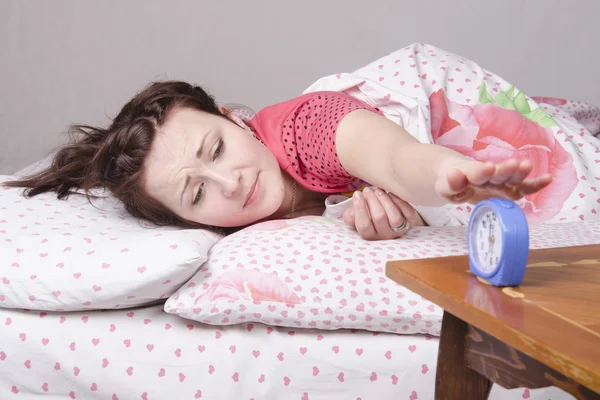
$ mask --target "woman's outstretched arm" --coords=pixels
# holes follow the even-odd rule
[[[550,183],[552,177],[548,174],[527,180],[532,168],[531,162],[527,161],[507,160],[498,164],[488,162],[484,163],[472,160],[453,150],[433,144],[422,144],[400,126],[382,116],[366,110],[355,110],[346,115],[340,122],[336,132],[336,150],[342,166],[351,174],[372,184],[393,193],[414,205],[437,206],[452,202],[475,202],[492,197],[501,197],[517,200],[528,194],[539,191]]]

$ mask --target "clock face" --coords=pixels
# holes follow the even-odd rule
[[[482,207],[477,210],[477,215],[474,216],[471,233],[471,250],[474,254],[477,265],[480,270],[485,273],[490,273],[496,268],[501,258],[502,246],[503,237],[499,218],[492,208],[486,207]]]

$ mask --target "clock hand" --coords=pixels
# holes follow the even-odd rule
[[[488,252],[490,255],[492,251],[493,241],[493,221],[490,219],[488,227]]]
[[[495,239],[495,223],[492,223],[490,227],[490,239],[489,243],[490,249],[490,264],[493,264],[493,262],[495,255],[494,249]]]

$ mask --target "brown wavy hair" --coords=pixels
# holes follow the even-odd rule
[[[206,112],[231,120],[228,115],[221,112],[213,97],[200,87],[179,81],[165,81],[151,83],[127,103],[113,120],[108,128],[102,128],[85,125],[72,125],[69,130],[71,141],[63,147],[59,149],[48,168],[18,180],[3,182],[4,186],[25,188],[24,195],[29,198],[45,192],[55,192],[60,200],[66,198],[75,190],[82,189],[90,202],[92,197],[89,192],[91,189],[104,188],[110,191],[112,195],[124,203],[126,210],[135,217],[141,218],[159,226],[172,225],[212,228],[189,221],[178,216],[161,203],[147,195],[143,185],[144,177],[144,162],[152,146],[159,128],[164,125],[171,112],[178,108],[189,108]]]

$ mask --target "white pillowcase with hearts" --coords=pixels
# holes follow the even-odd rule
[[[400,241],[362,241],[356,232],[341,222],[321,217],[301,217],[293,220],[279,220],[260,223],[233,234],[218,242],[211,250],[208,260],[194,277],[167,300],[164,311],[208,324],[225,325],[254,321],[271,325],[323,329],[327,330],[344,328],[412,334],[417,333],[439,334],[442,312],[440,308],[387,278],[384,271],[386,261],[407,258],[417,258],[459,254],[464,253],[464,233],[462,229],[441,233],[433,228],[426,230],[413,230]]]
[[[67,200],[58,200],[53,193],[44,194],[28,199],[22,196],[22,190],[2,187],[0,191],[0,307],[60,311],[133,307],[165,299],[196,273],[207,258],[208,250],[223,236],[204,230],[153,226],[130,216],[119,201],[111,197],[99,197],[90,204],[84,196],[75,194]],[[0,182],[12,178],[8,176],[0,176]]]
[[[211,249],[208,260],[193,278],[168,299],[164,311],[186,318],[214,325],[228,325],[253,321],[271,325],[323,329],[360,329],[407,334],[421,333],[439,335],[441,325],[442,309],[385,276],[386,261],[441,257],[467,254],[466,226],[416,227],[400,239],[384,241],[362,241],[357,233],[342,222],[326,218],[306,216],[294,219],[263,222],[240,231],[221,240]],[[530,248],[558,247],[600,243],[600,222],[573,222],[530,226]]]

